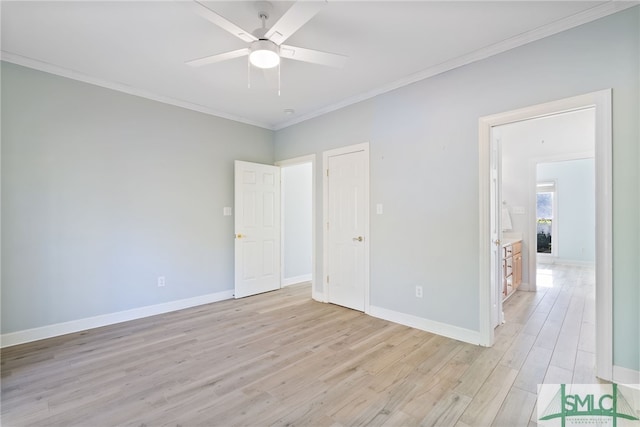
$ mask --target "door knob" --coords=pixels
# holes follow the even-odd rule
[[[494,243],[496,246],[500,246],[501,242],[498,238],[497,240],[494,241]]]
[[[238,239],[242,239],[240,238],[246,237],[239,233],[234,236]]]
[[[355,241],[361,242],[365,239],[361,236],[357,236],[359,237],[355,237],[354,236],[353,241]]]

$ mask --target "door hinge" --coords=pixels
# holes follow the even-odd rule
[[[329,283],[329,276],[328,274],[326,279],[327,283]]]
[[[327,230],[329,230],[330,226],[330,224],[328,221],[326,225],[327,225]]]
[[[327,169],[326,172],[326,176],[329,177],[329,169]]]

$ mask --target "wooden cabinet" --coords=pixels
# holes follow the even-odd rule
[[[503,245],[503,300],[512,295],[515,290],[519,287],[522,281],[522,243],[519,239],[518,241],[508,242]]]

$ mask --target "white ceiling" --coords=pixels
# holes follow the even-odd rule
[[[281,68],[281,96],[257,69],[251,76],[251,89],[247,87],[247,57],[196,68],[186,66],[184,61],[246,47],[243,42],[196,14],[188,1],[43,1],[2,1],[2,59],[20,64],[158,100],[272,129],[278,129],[385,91],[592,20],[624,8],[619,2],[569,1],[467,1],[332,1],[288,40],[287,44],[346,55],[350,58],[344,68],[337,69],[284,59]],[[222,2],[212,1],[205,5],[250,32],[260,26],[255,3],[247,1]],[[274,23],[293,2],[273,2],[274,9],[267,26]],[[284,109],[295,109],[294,115],[285,115]]]

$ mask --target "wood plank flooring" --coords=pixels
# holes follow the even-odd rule
[[[248,425],[263,426],[353,426],[358,425],[419,426],[534,426],[537,383],[597,382],[594,373],[594,274],[593,269],[557,266],[540,272],[544,286],[537,293],[517,292],[505,305],[506,323],[496,329],[497,340],[493,348],[478,347],[375,318],[341,307],[311,301],[309,285],[300,285],[236,301],[231,300],[3,349],[1,354],[2,426],[197,426],[203,425],[220,426]]]

